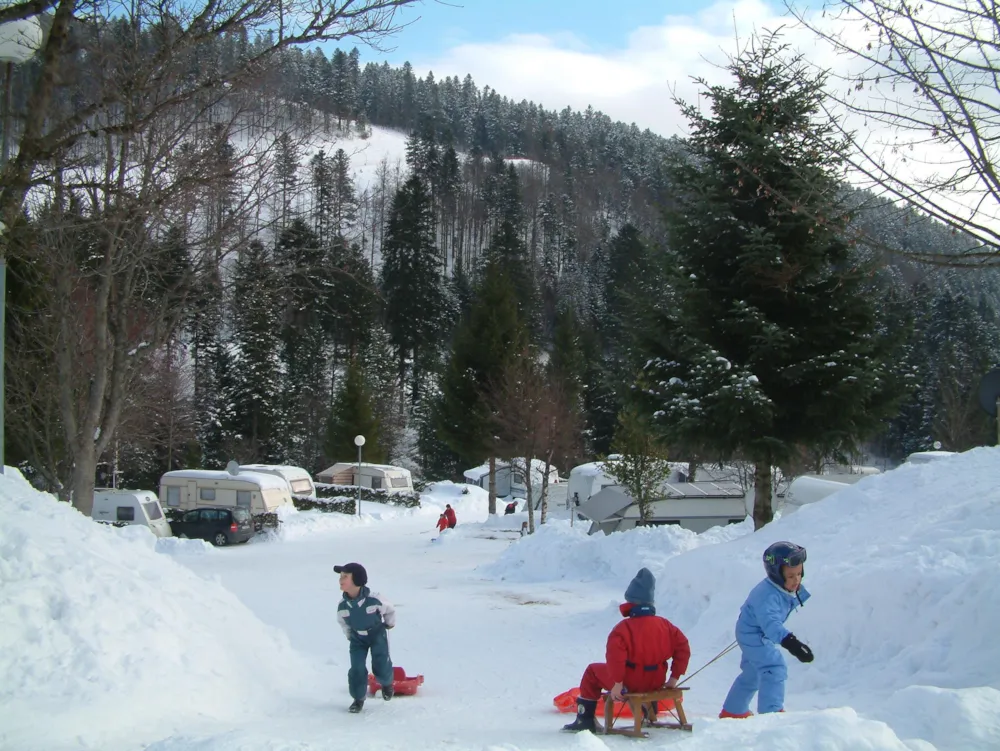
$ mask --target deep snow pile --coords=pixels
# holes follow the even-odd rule
[[[93,522],[69,506],[31,488],[23,479],[0,476],[0,748],[56,748],[48,733],[56,716],[62,724],[89,729],[76,735],[76,745],[101,747],[103,738],[130,727],[131,738],[152,737],[182,722],[189,726],[201,715],[233,719],[260,711],[282,699],[300,697],[316,676],[306,661],[290,647],[285,633],[266,626],[219,583],[202,579],[172,557],[156,553],[157,541],[144,527],[118,529]],[[189,541],[187,546],[174,543],[171,552],[196,552],[205,548]]]
[[[812,646],[818,658],[811,666],[791,666],[787,707],[823,709],[850,706],[888,724],[902,740],[917,739],[910,747],[960,751],[1000,749],[1000,642],[996,637],[1000,614],[1000,450],[984,447],[931,464],[909,465],[862,481],[753,533],[719,544],[698,546],[681,530],[660,528],[592,538],[558,527],[512,546],[495,564],[479,569],[491,577],[537,581],[561,579],[557,572],[598,579],[613,577],[623,586],[638,567],[647,565],[657,577],[657,609],[685,630],[694,648],[693,668],[707,661],[733,640],[734,619],[749,589],[763,577],[761,553],[773,541],[787,539],[808,547],[805,584],[814,597],[789,620],[789,628]],[[719,706],[736,669],[734,659],[712,679],[695,678],[701,683],[714,681]],[[745,726],[764,735],[774,730],[768,717]]]

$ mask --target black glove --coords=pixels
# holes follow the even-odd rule
[[[812,662],[814,658],[812,650],[805,644],[799,641],[793,634],[789,633],[781,642],[781,646],[787,650],[801,662],[806,663]]]

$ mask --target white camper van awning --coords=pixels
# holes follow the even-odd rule
[[[580,514],[596,522],[600,523],[617,515],[633,503],[632,498],[619,486],[607,486],[592,496],[578,508]]]

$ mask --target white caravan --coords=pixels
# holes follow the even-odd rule
[[[701,481],[692,483],[671,482],[662,484],[662,497],[650,503],[650,516],[642,525],[638,505],[623,487],[615,485],[605,487],[579,506],[578,514],[592,521],[589,535],[599,531],[609,534],[642,526],[677,525],[697,533],[704,532],[712,527],[743,522],[749,513],[752,499],[737,483]]]
[[[527,488],[524,469],[527,465],[525,458],[517,458],[511,462],[496,460],[496,493],[498,497],[527,498]],[[463,474],[466,484],[474,485],[489,490],[489,463],[487,462],[477,467],[466,470]],[[545,462],[537,458],[531,460],[531,482],[533,499],[539,502],[545,471]],[[560,483],[557,467],[549,465],[547,486],[552,487]]]
[[[109,489],[95,489],[92,513],[93,520],[118,526],[137,525],[147,526],[157,537],[168,537],[172,535],[171,529],[165,517],[159,500],[154,492],[139,490]]]
[[[315,487],[312,477],[304,468],[287,465],[246,464],[238,466],[240,470],[256,473],[272,474],[284,478],[288,484],[290,491],[293,495],[308,498],[313,500],[317,499]]]
[[[281,477],[271,474],[239,471],[235,472],[197,469],[167,471],[161,478],[159,495],[162,507],[189,510],[201,507],[212,507],[223,506],[248,508],[254,515],[273,512],[283,506],[293,505],[288,483]]]
[[[366,463],[360,463],[360,482],[358,478],[359,463],[342,462],[331,466],[316,475],[320,483],[345,486],[359,486],[384,491],[390,494],[414,492],[410,470],[397,466]]]

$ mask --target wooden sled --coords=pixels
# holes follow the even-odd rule
[[[680,688],[664,688],[654,691],[635,693],[625,693],[623,698],[627,701],[632,714],[634,728],[614,728],[615,719],[614,703],[606,692],[603,696],[604,700],[604,734],[619,734],[634,737],[648,737],[642,729],[644,720],[649,727],[664,728],[692,732],[693,727],[687,720],[683,707],[683,693],[688,687]],[[668,700],[673,702],[673,710],[668,712],[677,722],[659,722],[653,708],[653,702],[664,702]]]

